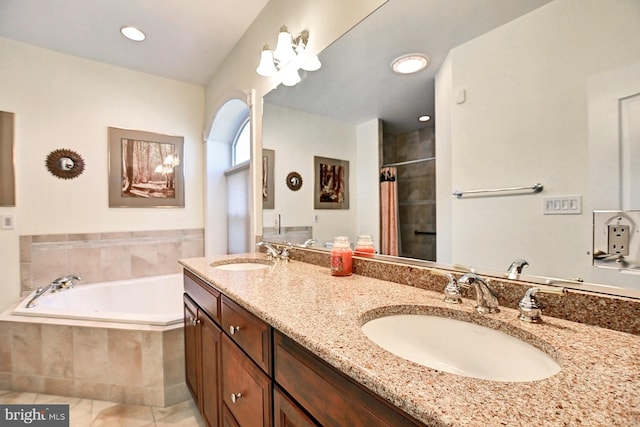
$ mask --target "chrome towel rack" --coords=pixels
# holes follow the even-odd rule
[[[537,183],[532,186],[503,188],[495,189],[469,190],[465,191],[456,190],[452,194],[459,199],[466,194],[474,194],[491,193],[502,192],[525,191],[530,191],[534,193],[538,193],[542,191],[544,187],[541,183]]]

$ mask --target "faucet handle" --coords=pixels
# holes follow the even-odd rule
[[[445,276],[450,280],[447,284],[444,289],[444,302],[451,304],[461,304],[462,302],[461,292],[461,288],[456,279],[451,273],[446,273]]]
[[[75,284],[75,281],[78,281],[83,279],[79,276],[74,274],[70,274],[72,275],[65,276],[65,280],[63,286],[63,287],[68,288],[73,288]]]
[[[289,251],[292,247],[292,245],[288,245],[282,248],[279,256],[280,260],[284,261],[285,262],[289,262],[290,260],[290,256]]]
[[[507,271],[507,277],[510,279],[518,279],[519,276],[522,272],[523,268],[528,266],[530,264],[524,259],[515,259],[510,265]]]
[[[545,287],[539,286],[541,287],[534,287],[527,290],[518,305],[520,313],[518,318],[523,321],[533,323],[541,323],[542,321],[541,315],[542,311],[542,307],[535,295],[538,293],[544,293],[562,295],[567,292],[565,287],[555,287],[549,286]]]

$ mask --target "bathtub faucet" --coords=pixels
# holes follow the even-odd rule
[[[26,308],[31,308],[35,307],[34,301],[43,295],[48,291],[57,292],[63,289],[72,288],[74,285],[74,280],[82,280],[79,276],[75,275],[68,275],[57,278],[45,287],[40,287],[37,289],[35,294],[29,301],[26,305]]]
[[[75,275],[68,275],[66,276],[60,277],[56,279],[50,284],[51,288],[51,292],[56,292],[62,289],[73,288],[75,284],[74,281],[79,280],[83,280],[79,276]]]

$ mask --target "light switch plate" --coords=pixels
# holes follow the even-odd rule
[[[1,228],[4,230],[8,230],[15,229],[15,216],[12,214],[1,215]]]
[[[578,214],[582,213],[581,195],[570,195],[568,196],[561,196],[543,197],[543,213],[546,215],[557,215]]]

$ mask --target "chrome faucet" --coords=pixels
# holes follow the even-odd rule
[[[308,239],[300,245],[300,247],[307,248],[314,246],[317,242],[317,239],[313,238],[309,238],[311,239]]]
[[[510,279],[517,279],[522,272],[523,268],[529,265],[529,263],[524,259],[517,259],[512,262],[507,271],[509,280]]]
[[[75,275],[68,275],[66,276],[59,277],[54,280],[45,287],[41,287],[36,290],[36,294],[30,299],[26,305],[26,308],[31,308],[35,307],[34,301],[43,295],[48,291],[53,293],[58,292],[63,289],[73,288],[75,280],[82,280],[79,276]]]
[[[477,305],[476,306],[476,310],[480,313],[484,314],[489,313],[497,313],[499,310],[497,297],[489,286],[489,280],[485,280],[475,273],[466,273],[458,279],[458,284],[467,289],[471,287],[475,289]]]
[[[266,248],[267,256],[268,259],[279,258],[281,254],[281,252],[276,248],[269,243],[264,241],[260,241],[255,245],[259,247],[264,247]]]

